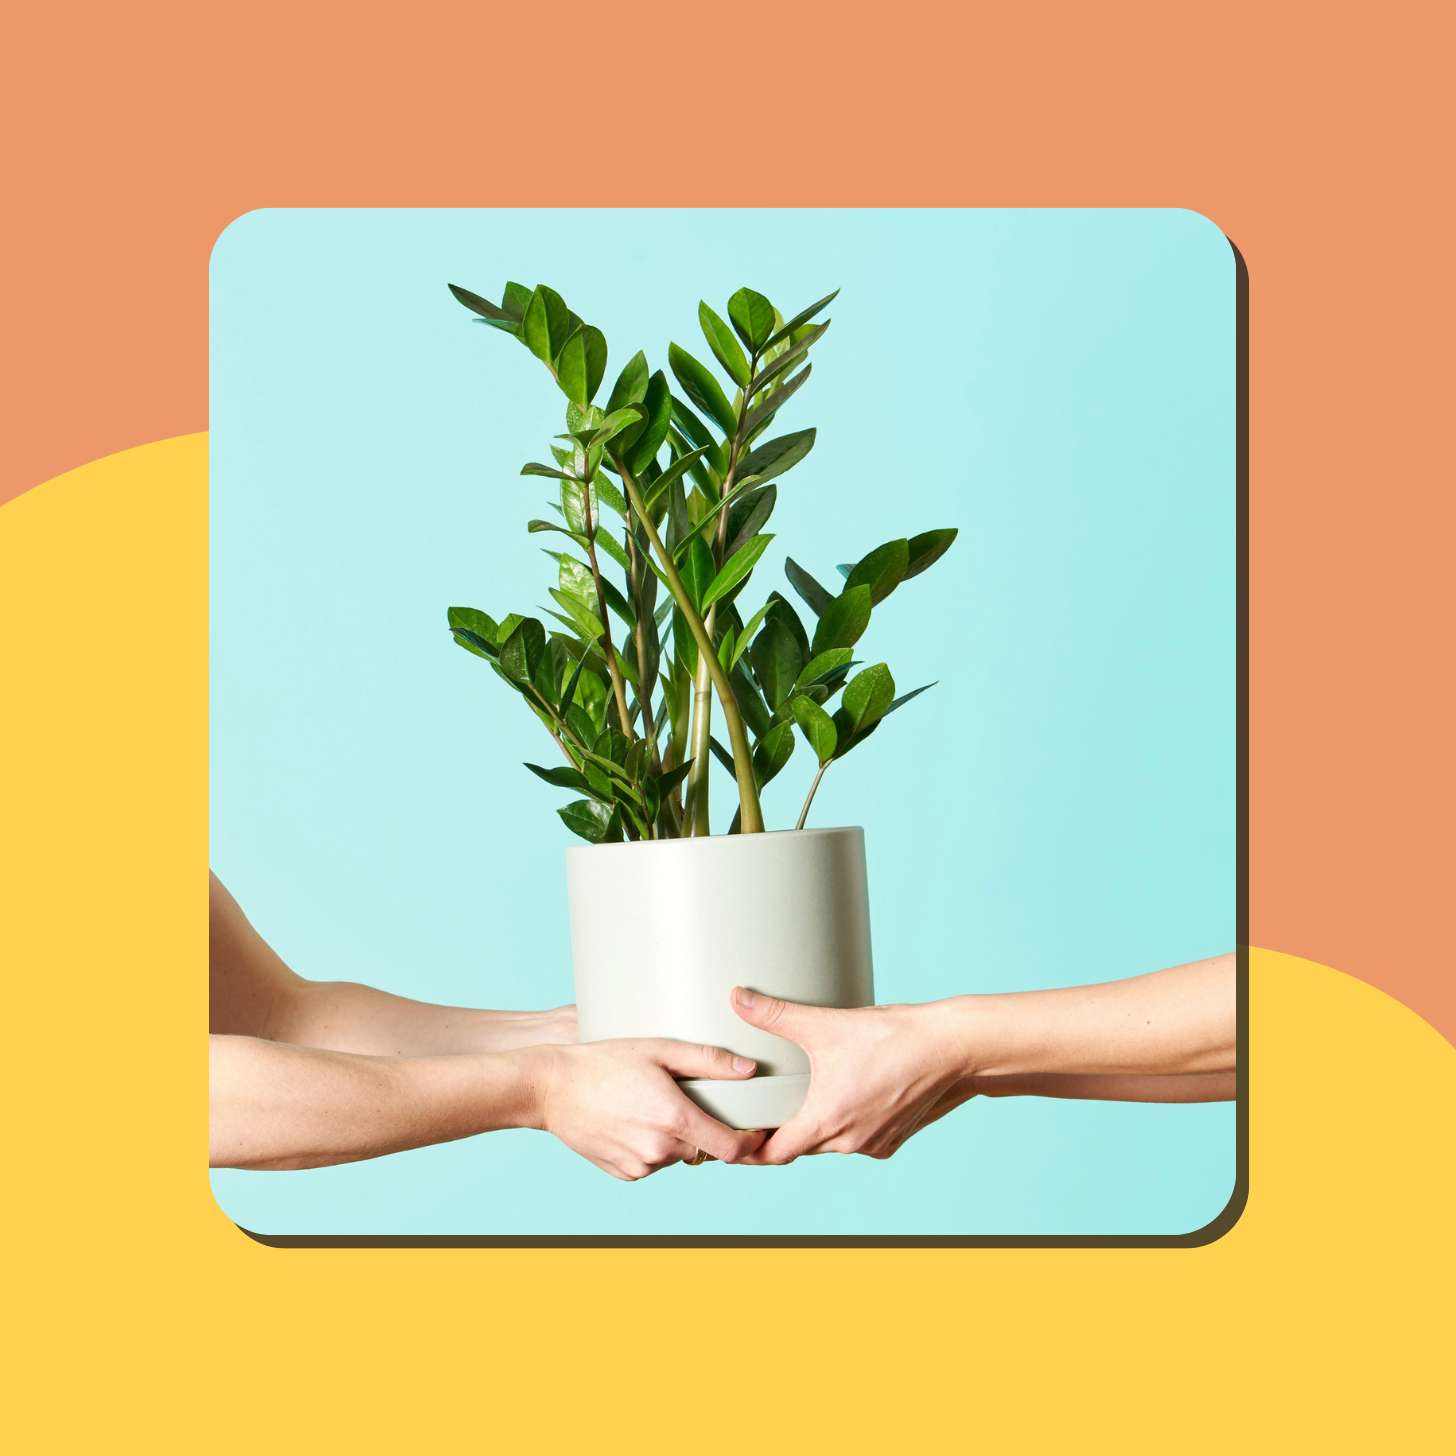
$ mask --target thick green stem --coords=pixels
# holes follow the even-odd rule
[[[670,591],[695,640],[701,662],[706,660],[713,685],[718,694],[731,744],[740,800],[741,833],[763,832],[763,822],[747,733],[727,675],[718,661],[714,645],[677,569],[647,510],[636,479],[623,461],[617,459],[617,465],[633,509],[642,523],[652,548],[660,560]]]
[[[700,653],[695,678],[691,743],[694,763],[687,782],[688,804],[692,822],[692,834],[709,834],[709,795],[711,760],[711,697],[709,691],[710,669]],[[715,566],[720,569],[724,561],[729,513],[726,503],[732,491],[741,445],[741,436],[747,412],[746,390],[738,422],[731,444],[729,460],[721,487],[718,515],[715,525],[713,555]],[[709,608],[704,624],[710,642],[716,638],[717,603]],[[756,351],[750,362],[750,387],[758,359]]]

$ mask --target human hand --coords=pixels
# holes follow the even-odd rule
[[[695,1160],[702,1153],[726,1162],[741,1161],[762,1144],[763,1133],[735,1131],[714,1119],[692,1102],[676,1083],[674,1077],[744,1080],[753,1074],[756,1063],[720,1048],[662,1039],[626,1039],[540,1049],[540,1126],[603,1170],[623,1180],[637,1180],[675,1162]]]
[[[746,1023],[799,1044],[810,1060],[810,1088],[802,1108],[758,1148],[736,1160],[756,1165],[783,1165],[803,1154],[828,1152],[861,1153],[881,1159],[890,1157],[909,1137],[974,1095],[975,1087],[968,1056],[963,1011],[954,1003],[835,1009],[793,1003],[738,987],[732,994],[733,1009]]]

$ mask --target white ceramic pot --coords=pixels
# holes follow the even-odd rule
[[[583,1042],[625,1037],[667,1037],[721,1046],[758,1061],[758,1073],[749,1082],[687,1081],[681,1085],[701,1106],[729,1125],[742,1128],[777,1127],[796,1111],[808,1090],[808,1058],[794,1043],[750,1027],[733,1013],[729,996],[735,984],[807,1004],[855,1008],[874,1002],[863,830],[853,827],[570,847],[566,852],[572,946],[579,1028]]]

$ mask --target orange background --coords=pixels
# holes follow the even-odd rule
[[[1439,144],[1449,126],[1447,6],[1023,5],[1010,12],[910,3],[883,10],[832,5],[722,8],[558,5],[522,15],[420,3],[399,14],[355,6],[258,3],[245,8],[178,5],[28,7],[9,24],[0,101],[12,150],[7,180],[4,500],[85,460],[206,427],[207,252],[229,219],[258,205],[740,204],[1186,205],[1207,213],[1239,244],[1251,276],[1251,940],[1360,974],[1456,1036],[1456,987],[1436,921],[1450,895],[1450,653],[1441,597],[1451,549],[1449,188]]]

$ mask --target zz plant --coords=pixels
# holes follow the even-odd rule
[[[452,295],[486,324],[513,336],[544,365],[566,398],[565,430],[551,445],[552,463],[528,462],[520,473],[553,481],[552,519],[532,519],[527,530],[561,538],[549,626],[538,617],[512,613],[499,621],[474,608],[450,607],[447,619],[456,643],[485,661],[527,704],[555,741],[564,763],[527,766],[537,777],[580,796],[558,811],[570,830],[593,843],[709,834],[710,770],[714,757],[733,775],[739,803],[729,833],[762,831],[761,791],[785,767],[801,734],[817,765],[796,826],[802,829],[822,775],[925,687],[899,696],[886,663],[860,667],[853,655],[876,607],[946,552],[957,532],[948,528],[885,542],[852,565],[841,566],[842,586],[831,592],[791,558],[786,563],[787,580],[812,615],[808,622],[778,590],[750,613],[740,604],[771,536],[764,531],[776,504],[778,481],[812,451],[814,428],[764,437],[810,377],[809,351],[823,338],[830,321],[815,322],[837,290],[785,320],[765,296],[743,287],[727,301],[727,322],[704,301],[697,312],[704,337],[727,382],[675,342],[666,356],[676,386],[639,351],[625,365],[601,407],[594,403],[605,376],[608,346],[601,330],[582,321],[553,289],[509,282],[499,304],[452,283]],[[715,698],[728,743],[713,733]]]

